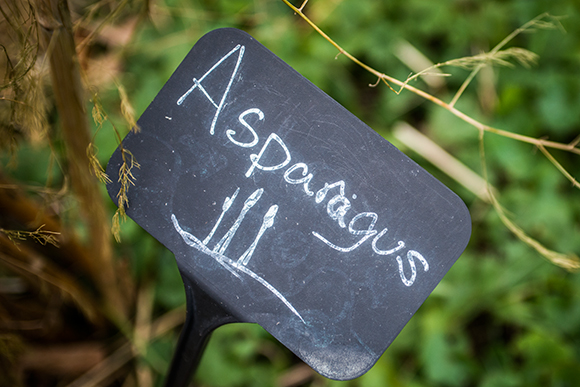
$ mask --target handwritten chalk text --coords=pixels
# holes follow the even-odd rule
[[[301,185],[305,198],[313,197],[315,205],[322,205],[326,200],[326,212],[330,220],[336,222],[337,226],[358,239],[351,245],[343,246],[313,230],[311,234],[327,246],[341,253],[350,253],[369,242],[371,251],[380,256],[388,256],[398,254],[408,247],[403,240],[395,241],[387,237],[389,228],[385,227],[379,232],[375,227],[379,221],[379,216],[376,212],[368,211],[355,214],[348,220],[352,212],[352,204],[346,194],[347,186],[344,180],[333,182],[326,182],[315,192],[312,187],[315,182],[315,174],[304,160],[292,163],[293,159],[291,150],[280,136],[272,131],[259,147],[260,137],[257,130],[248,123],[247,118],[253,115],[261,122],[265,122],[268,118],[258,106],[242,111],[238,116],[239,129],[227,129],[224,133],[231,143],[243,149],[253,150],[257,146],[258,151],[247,155],[248,168],[243,176],[249,178],[259,173],[273,173],[280,172],[285,182],[290,185]],[[210,136],[215,134],[218,120],[226,105],[226,99],[238,75],[245,51],[245,46],[238,45],[220,59],[199,79],[193,78],[193,84],[177,101],[177,105],[183,105],[188,97],[195,89],[199,90],[216,109],[209,130]],[[399,275],[403,284],[408,287],[413,285],[417,278],[417,261],[420,262],[425,272],[429,271],[429,262],[417,251],[409,249],[403,257],[396,255]],[[210,252],[218,257],[223,265],[224,253],[247,213],[258,202],[265,189],[261,187],[248,197],[237,219],[229,230]],[[221,66],[232,66],[232,57],[235,61],[231,74],[226,80],[225,86],[219,98],[212,98],[202,84],[206,77]],[[254,241],[237,261],[235,267],[245,267],[249,262],[262,235],[273,226],[280,205],[273,204],[264,216],[263,221]],[[213,235],[224,214],[229,208],[239,192],[239,187],[230,198],[226,198],[222,208],[222,213],[214,228],[200,246],[195,245],[200,251],[205,251],[205,247]],[[355,200],[358,196],[355,192],[348,196]],[[178,229],[183,237],[182,230]]]

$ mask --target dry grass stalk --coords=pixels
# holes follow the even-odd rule
[[[532,32],[538,29],[550,29],[558,27],[562,28],[558,18],[552,16],[546,13],[543,13],[512,32],[493,48],[490,52],[491,56],[497,53],[518,35],[525,32]],[[486,66],[486,63],[481,63],[474,68],[471,73],[466,79],[458,90],[449,105],[453,107],[471,82],[481,69]],[[546,17],[550,19],[550,21],[545,22]]]
[[[118,287],[107,223],[107,217],[97,181],[91,176],[89,162],[86,155],[90,142],[90,133],[84,105],[85,101],[73,36],[70,14],[66,0],[37,0],[35,4],[39,22],[42,27],[42,40],[47,48],[47,56],[50,64],[52,84],[68,157],[68,171],[73,189],[78,200],[90,233],[91,250],[94,255],[91,261],[93,278],[105,298],[105,303],[116,318],[122,320],[126,318],[127,308],[123,294]]]
[[[431,68],[431,70],[427,73],[422,74],[421,78],[431,89],[439,89],[445,85],[444,77],[450,75],[442,73],[439,69],[435,68],[433,63],[421,52],[407,41],[402,39],[398,39],[394,51],[394,55],[403,63],[413,71],[417,73],[424,71],[423,69]],[[376,87],[380,82],[380,78],[377,83],[371,86]]]
[[[544,139],[526,136],[492,127],[484,124],[457,109],[452,105],[441,100],[430,94],[410,85],[406,81],[401,81],[378,71],[362,62],[345,50],[325,33],[299,9],[294,6],[287,0],[281,0],[286,4],[296,13],[302,18],[326,40],[338,49],[339,53],[344,55],[350,60],[377,77],[381,81],[387,85],[391,90],[398,94],[401,90],[396,90],[390,85],[392,84],[409,91],[445,109],[462,120],[473,126],[477,129],[496,134],[505,137],[537,146],[541,145],[548,148],[558,149],[580,155],[580,148],[577,147],[578,144],[565,144]],[[545,24],[552,25],[534,19],[533,25],[538,25],[545,26]],[[550,15],[544,14],[535,19],[544,18]]]
[[[43,229],[45,225],[43,224],[34,231],[12,230],[7,230],[0,227],[0,232],[4,234],[11,241],[18,246],[18,241],[24,241],[30,239],[42,245],[50,244],[56,247],[59,247],[59,242],[57,238],[61,233],[59,232],[44,230]]]
[[[120,105],[123,118],[125,119],[127,124],[129,128],[135,132],[139,132],[141,130],[137,124],[135,117],[135,111],[131,104],[126,92],[124,86],[119,83],[116,83],[117,87],[120,97],[121,101],[121,105]]]
[[[33,145],[40,145],[44,140],[49,127],[46,116],[48,105],[43,89],[45,75],[41,64],[37,63],[38,45],[38,29],[35,21],[33,9],[25,1],[9,0],[0,4],[0,34],[3,43],[0,47],[0,68],[4,69],[4,74],[0,74],[3,80],[0,86],[0,147],[9,148],[14,152],[18,138],[22,137]]]
[[[107,378],[126,364],[137,355],[131,342],[127,342],[116,349],[111,355],[85,374],[69,384],[67,387],[86,387],[98,385]],[[177,308],[157,318],[150,326],[150,342],[160,337],[184,322],[185,318],[185,312],[184,308]]]
[[[509,219],[504,208],[497,199],[489,182],[486,162],[484,142],[484,131],[480,131],[479,144],[480,156],[484,178],[488,184],[488,194],[492,204],[503,224],[515,235],[523,242],[537,251],[541,255],[554,264],[563,268],[569,271],[576,271],[580,270],[580,258],[572,253],[565,254],[557,252],[547,248],[538,241],[526,234],[524,230]]]
[[[148,283],[139,290],[137,300],[137,307],[132,341],[136,352],[143,356],[147,354],[149,345],[151,338],[151,328],[154,303],[154,287]],[[136,372],[138,382],[137,385],[141,387],[149,387],[153,385],[153,377],[152,370],[149,366],[142,364],[138,364]]]
[[[295,387],[304,385],[316,377],[315,371],[310,367],[304,363],[296,365],[289,369],[277,379],[277,385],[280,387]]]
[[[77,307],[85,316],[90,321],[94,323],[100,323],[102,316],[92,296],[90,296],[77,279],[55,265],[47,259],[35,251],[26,246],[16,246],[11,240],[4,236],[0,235],[0,261],[6,266],[26,279],[29,286],[33,288],[48,291],[57,292],[65,300],[74,303]]]
[[[44,204],[40,204],[26,195],[19,185],[13,183],[0,173],[0,212],[4,221],[11,224],[20,225],[29,230],[34,230],[44,224],[46,229],[59,234],[58,240],[59,244],[58,254],[54,255],[53,260],[57,265],[64,267],[74,267],[77,275],[91,277],[92,264],[89,263],[91,259],[86,250],[78,241],[73,233],[67,231],[57,216],[46,209]],[[61,192],[55,193],[49,192],[48,196],[60,196]],[[36,187],[31,187],[36,191]],[[52,246],[45,246],[48,248]],[[45,195],[42,191],[41,194]]]
[[[553,156],[543,145],[539,145],[538,147],[545,156],[551,161],[553,165],[555,165],[562,174],[571,182],[574,187],[579,188],[580,188],[580,183],[561,165]]]
[[[55,375],[63,377],[77,376],[87,371],[103,360],[105,353],[102,344],[95,342],[76,342],[76,343],[37,347],[28,348],[23,357],[21,362],[21,366],[24,370],[40,372],[51,375]]]
[[[100,163],[97,157],[98,151],[95,145],[91,142],[87,147],[86,153],[89,161],[90,170],[93,175],[96,176],[99,181],[104,184],[108,184],[112,182],[112,181],[106,173],[104,169]]]
[[[423,157],[467,189],[483,201],[489,203],[490,199],[488,193],[488,184],[483,178],[474,172],[442,148],[429,138],[407,123],[403,122],[399,122],[394,126],[393,131],[395,138],[403,143],[404,145]]]
[[[122,158],[123,162],[119,170],[119,177],[118,181],[121,185],[121,186],[117,195],[118,203],[117,202],[118,208],[114,215],[113,220],[112,232],[118,242],[120,241],[120,222],[126,219],[126,209],[129,205],[128,196],[128,192],[131,185],[135,185],[135,178],[132,172],[133,168],[140,168],[140,164],[135,159],[132,153],[128,150],[122,147],[121,149]]]
[[[517,60],[523,67],[528,67],[537,62],[538,55],[526,49],[514,47],[503,50],[497,51],[491,51],[487,53],[482,53],[477,55],[459,58],[447,61],[433,65],[410,76],[406,79],[398,93],[407,85],[412,81],[424,75],[439,76],[450,76],[450,74],[439,74],[433,71],[446,66],[475,70],[469,78],[469,82],[465,83],[466,88],[478,71],[485,66],[494,66],[515,67],[511,60]],[[458,97],[462,94],[459,92],[449,106],[453,106]]]
[[[123,147],[122,138],[121,134],[117,127],[111,122],[100,101],[97,91],[93,89],[93,101],[92,117],[97,126],[93,139],[87,148],[87,156],[89,160],[92,172],[102,183],[109,184],[111,180],[100,164],[96,155],[96,148],[93,144],[94,138],[102,128],[105,121],[109,121],[111,125],[120,147],[123,161],[119,171],[119,181],[121,185],[120,189],[117,195],[117,202],[118,208],[113,217],[111,231],[117,243],[121,241],[121,222],[126,220],[126,209],[129,205],[128,198],[128,192],[131,185],[134,185],[135,178],[132,172],[132,168],[140,168],[140,164],[136,160],[131,152]],[[116,82],[117,87],[121,101],[120,106],[123,117],[130,128],[135,132],[140,130],[136,122],[134,110],[130,103],[125,89],[120,83]]]
[[[105,26],[110,23],[116,18],[120,15],[121,11],[129,4],[129,0],[123,0],[117,4],[113,11],[109,13],[101,23],[95,28],[91,32],[78,46],[78,50],[81,51],[86,47],[91,44]],[[93,17],[96,12],[104,5],[109,6],[110,2],[105,0],[101,0],[91,6],[91,9],[84,20],[83,20],[77,25],[81,26],[88,23]]]
[[[431,94],[410,85],[409,81],[417,77],[420,73],[402,81],[380,72],[364,63],[346,51],[326,34],[311,20],[303,12],[304,2],[300,8],[296,7],[287,0],[281,0],[313,28],[319,34],[350,60],[378,78],[377,82],[383,82],[389,89],[398,94],[404,89],[409,91],[441,107],[477,129],[482,134],[486,132],[493,133],[508,138],[533,145],[541,150],[548,159],[575,187],[580,189],[580,186],[568,171],[548,152],[547,148],[557,149],[580,155],[579,139],[567,144],[527,136],[492,127],[477,120],[455,108],[455,104],[469,84],[483,67],[492,64],[507,65],[512,58],[525,65],[535,62],[535,54],[520,48],[514,48],[502,50],[504,46],[520,33],[534,31],[538,29],[552,29],[561,27],[559,19],[546,13],[540,15],[514,31],[504,39],[488,53],[449,61],[444,64],[435,65],[434,68],[449,65],[473,69],[449,104]],[[495,197],[491,196],[492,204],[506,227],[525,243],[532,247],[542,255],[555,264],[569,270],[576,270],[579,260],[574,254],[561,254],[548,249],[529,236],[520,228],[507,218],[503,209]],[[400,90],[395,90],[390,84],[399,86]],[[482,152],[482,156],[485,161],[485,156]],[[493,195],[490,189],[488,194]]]

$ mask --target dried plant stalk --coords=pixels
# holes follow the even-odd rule
[[[575,187],[580,189],[580,185],[572,175],[548,152],[547,148],[558,149],[575,154],[580,156],[579,139],[567,144],[527,136],[488,126],[455,108],[455,104],[480,69],[489,64],[511,65],[510,60],[514,59],[527,66],[536,60],[536,55],[527,50],[519,48],[511,48],[502,51],[503,47],[516,36],[522,32],[541,28],[546,29],[560,27],[558,19],[546,13],[538,16],[513,32],[504,39],[490,52],[474,56],[456,59],[436,65],[431,69],[449,65],[473,70],[449,104],[422,90],[409,85],[409,81],[429,72],[429,68],[402,81],[380,72],[364,63],[346,51],[326,34],[311,20],[304,14],[303,9],[306,4],[305,1],[299,9],[287,0],[281,0],[313,28],[319,34],[350,60],[378,78],[377,84],[382,81],[393,91],[398,94],[405,89],[443,108],[462,120],[476,128],[482,136],[486,132],[492,133],[518,141],[531,144],[540,149],[545,156]],[[553,263],[570,271],[580,269],[580,259],[572,254],[562,254],[548,249],[540,243],[529,236],[506,216],[505,212],[491,191],[488,190],[492,204],[505,226],[521,240],[533,248]],[[485,155],[481,146],[481,154],[485,167]],[[400,90],[395,90],[390,84],[399,86]]]
[[[522,142],[528,143],[538,147],[541,146],[548,148],[558,149],[580,155],[580,148],[577,147],[578,143],[565,144],[544,139],[531,137],[492,127],[484,124],[455,108],[451,103],[447,103],[440,99],[422,90],[412,86],[405,81],[401,81],[386,74],[380,72],[364,63],[342,48],[338,43],[333,40],[312,21],[305,15],[301,9],[297,8],[287,0],[281,0],[311,26],[318,33],[338,50],[340,54],[344,55],[350,60],[364,69],[377,77],[379,81],[384,83],[393,91],[398,94],[401,90],[395,90],[390,84],[396,85],[417,95],[447,110],[455,116],[478,129]],[[533,20],[533,25],[537,27],[547,28],[554,25],[538,19],[548,17],[546,13]]]
[[[9,219],[12,224],[22,225],[30,230],[34,230],[44,225],[45,229],[58,234],[59,253],[54,258],[55,264],[65,267],[69,267],[73,264],[76,271],[79,276],[91,276],[92,267],[90,264],[91,258],[86,251],[77,240],[73,234],[65,232],[58,218],[48,212],[44,206],[27,197],[17,184],[10,181],[0,172],[0,211],[3,219]]]
[[[125,319],[127,309],[123,294],[119,289],[115,271],[104,203],[100,194],[97,182],[90,173],[89,161],[86,154],[91,138],[84,104],[85,102],[73,36],[69,8],[66,0],[36,0],[36,8],[39,22],[42,27],[42,39],[47,50],[54,93],[66,146],[71,184],[78,200],[90,233],[90,250],[94,255],[91,260],[92,276],[101,292],[105,297],[106,304],[117,319]]]
[[[103,316],[96,304],[94,300],[77,280],[68,273],[54,265],[50,261],[31,249],[25,246],[16,246],[13,241],[4,236],[0,235],[0,261],[9,268],[27,278],[29,285],[35,288],[41,288],[46,284],[52,286],[60,293],[62,298],[75,304],[88,320],[97,324],[101,323]]]
[[[117,88],[120,96],[121,102],[121,110],[123,118],[125,119],[129,127],[135,132],[139,132],[140,130],[135,118],[135,113],[134,109],[131,104],[126,92],[125,88],[121,84],[117,83]]]
[[[129,205],[128,198],[128,191],[131,185],[135,186],[134,182],[135,178],[132,172],[132,168],[140,168],[140,164],[135,159],[132,153],[128,149],[123,148],[121,143],[122,164],[119,170],[119,178],[118,180],[121,186],[117,195],[118,203],[117,202],[118,208],[113,218],[112,232],[118,242],[120,242],[120,221],[126,219],[126,209]]]
[[[7,230],[0,227],[0,232],[4,234],[11,241],[16,245],[18,245],[18,241],[24,241],[28,239],[31,239],[38,243],[42,245],[50,244],[56,247],[59,247],[59,242],[57,236],[61,234],[59,232],[44,230],[43,229],[45,225],[43,224],[34,231],[12,230]]]
[[[547,248],[538,241],[526,234],[524,230],[508,218],[506,212],[497,199],[489,183],[484,144],[484,131],[480,131],[479,142],[479,148],[482,167],[484,178],[487,183],[487,187],[488,195],[495,210],[503,224],[515,235],[523,242],[537,251],[541,255],[554,264],[563,268],[569,271],[576,271],[580,270],[580,258],[572,253],[563,254]]]
[[[137,351],[135,351],[132,343],[129,342],[122,345],[107,358],[102,362],[86,373],[66,386],[68,387],[86,387],[98,385],[137,355]],[[159,317],[150,325],[150,341],[155,340],[177,326],[183,323],[185,316],[185,311],[183,307],[179,307],[170,311]]]
[[[91,142],[87,147],[86,151],[87,157],[89,161],[89,167],[92,174],[97,177],[100,182],[106,184],[113,182],[105,172],[97,157],[97,149],[95,145]]]
[[[119,170],[119,181],[121,186],[117,195],[117,202],[118,208],[113,217],[111,231],[117,243],[121,241],[121,222],[127,219],[125,209],[129,206],[128,199],[128,191],[131,185],[134,185],[135,176],[131,173],[133,168],[140,168],[140,164],[135,159],[132,153],[123,147],[121,134],[117,128],[110,120],[101,103],[97,92],[94,89],[92,98],[93,106],[92,113],[93,119],[97,127],[94,138],[102,128],[105,121],[109,121],[115,134],[121,150],[122,158],[122,164]],[[120,106],[123,117],[132,131],[138,132],[140,129],[136,122],[134,110],[130,102],[125,89],[120,83],[116,83],[121,102]],[[92,141],[87,148],[87,154],[91,167],[92,173],[103,183],[107,184],[112,182],[100,164],[96,156],[96,150]]]
[[[9,0],[0,2],[0,35],[2,39],[0,46],[0,76],[2,80],[0,84],[0,147],[10,149],[14,158],[11,162],[15,163],[15,152],[19,138],[24,139],[33,145],[40,145],[44,140],[49,127],[47,118],[48,102],[45,96],[43,89],[45,75],[41,65],[37,60],[39,46],[37,37],[38,31],[34,16],[34,11],[26,1]]]

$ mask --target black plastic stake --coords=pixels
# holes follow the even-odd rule
[[[195,284],[195,281],[183,276],[186,294],[186,320],[179,338],[172,362],[166,377],[165,387],[187,387],[192,377],[196,371],[206,346],[213,330],[222,325],[240,321],[234,317],[223,309],[217,302],[210,297]]]

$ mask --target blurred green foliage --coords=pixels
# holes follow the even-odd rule
[[[335,382],[316,377],[310,385],[331,386],[573,386],[580,382],[580,278],[544,261],[538,254],[515,238],[501,223],[493,209],[424,161],[422,165],[460,194],[470,208],[473,219],[473,238],[465,253],[372,370],[352,382]],[[380,71],[404,80],[411,71],[392,54],[399,39],[407,40],[435,63],[488,50],[525,22],[546,11],[560,17],[565,33],[559,30],[542,30],[518,36],[512,44],[532,50],[540,56],[537,66],[529,69],[520,67],[496,69],[491,80],[496,100],[492,109],[482,110],[479,98],[480,85],[474,81],[458,104],[458,108],[490,125],[523,134],[568,143],[580,134],[580,3],[574,1],[390,0],[311,0],[304,12],[349,52]],[[397,96],[385,87],[369,88],[376,80],[341,55],[296,16],[279,1],[191,1],[168,0],[158,8],[165,13],[157,28],[145,28],[128,51],[125,80],[138,111],[142,112],[199,36],[217,27],[237,27],[246,30],[293,67],[391,141],[390,128],[398,119],[412,122],[468,166],[481,173],[476,130],[436,106],[428,104],[407,91]],[[535,238],[560,251],[580,253],[580,193],[532,146],[488,134],[485,141],[491,181],[499,190],[501,200],[518,224]],[[277,375],[296,360],[279,348],[258,327],[241,325],[221,328],[215,334],[205,354],[196,380],[203,386],[273,386]],[[438,97],[449,101],[468,73],[464,70],[443,69],[452,73],[443,89],[435,92]],[[578,178],[580,170],[577,156],[557,152],[558,159]],[[274,346],[271,356],[263,357],[264,347]],[[421,163],[421,155],[409,154]],[[166,256],[163,265],[171,264]]]
[[[299,385],[324,386],[580,386],[580,277],[550,264],[506,229],[492,208],[413,152],[408,154],[463,198],[473,217],[473,236],[467,250],[374,367],[355,381],[337,382],[313,375]],[[538,64],[530,69],[521,67],[495,69],[491,78],[474,80],[456,107],[487,124],[513,132],[568,143],[580,134],[580,2],[569,0],[310,0],[303,11],[348,52],[376,69],[404,81],[411,70],[394,55],[397,43],[404,38],[435,63],[488,51],[516,28],[545,11],[559,17],[565,32],[555,29],[522,34],[511,43],[539,54]],[[205,33],[220,27],[237,27],[246,31],[390,141],[399,145],[390,132],[392,125],[399,120],[410,122],[479,174],[478,131],[443,110],[406,91],[397,96],[385,86],[368,87],[377,80],[341,55],[279,0],[162,0],[150,3],[150,19],[140,25],[132,41],[122,49],[122,72],[118,75],[139,117],[196,41]],[[529,145],[487,133],[485,143],[490,178],[510,216],[530,235],[555,250],[580,254],[580,194],[541,153]],[[258,326],[238,324],[219,328],[212,337],[195,379],[199,386],[273,386],[299,361]],[[155,314],[175,308],[184,302],[183,288],[172,254],[130,221],[123,226],[123,242],[116,247],[119,255],[130,259],[130,267],[137,283],[155,283]],[[168,366],[177,333],[151,344],[149,356],[139,360],[155,371],[157,385],[161,385],[163,368]],[[44,170],[29,167],[42,155],[23,146],[18,156],[20,165],[13,173],[22,180],[44,182]],[[442,69],[452,74],[441,89],[429,91],[448,102],[468,74],[464,69]],[[100,87],[101,98],[113,121],[122,122],[115,86]],[[95,138],[103,164],[116,147],[115,136],[105,128]],[[580,178],[579,157],[566,152],[553,153],[576,179]],[[135,14],[143,4],[135,1],[116,22]],[[492,97],[492,105],[481,104],[484,97]],[[420,79],[412,85],[429,90]]]

